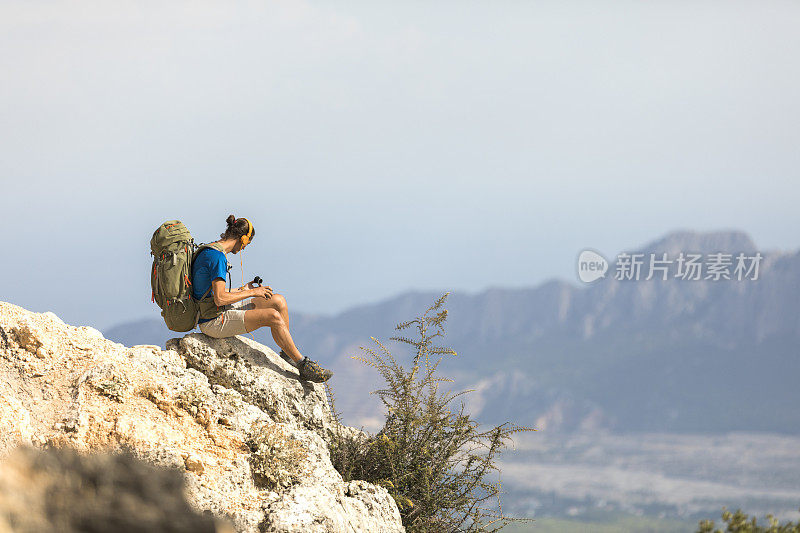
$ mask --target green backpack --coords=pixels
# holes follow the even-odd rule
[[[193,296],[191,287],[192,261],[197,248],[189,231],[183,223],[177,220],[164,222],[154,233],[151,240],[151,254],[154,258],[151,273],[152,300],[162,309],[162,314],[168,329],[179,332],[186,332],[195,328],[200,315],[200,306]],[[208,290],[201,299],[208,295]]]

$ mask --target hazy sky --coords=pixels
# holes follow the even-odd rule
[[[796,2],[671,1],[435,2],[38,2],[1,0],[0,5],[0,211],[6,232],[0,298],[37,311],[52,310],[68,322],[103,328],[124,320],[159,315],[149,296],[149,237],[162,220],[183,219],[200,242],[217,239],[228,214],[249,217],[258,233],[244,257],[246,276],[260,275],[288,299],[291,311],[332,312],[410,289],[479,290],[492,286],[531,286],[553,276],[573,280],[576,253],[588,246],[613,255],[677,229],[740,229],[749,233],[760,248],[800,248],[800,102],[800,4]],[[235,284],[240,283],[238,256],[231,256]]]

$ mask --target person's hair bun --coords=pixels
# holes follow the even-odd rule
[[[233,215],[229,215],[226,220],[228,226],[232,226],[235,222],[236,221],[236,217]]]

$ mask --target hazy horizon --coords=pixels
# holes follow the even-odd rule
[[[677,229],[745,231],[761,249],[797,250],[800,119],[799,5],[788,2],[603,3],[561,2],[380,5],[294,1],[234,4],[221,3],[73,2],[38,4],[14,1],[0,5],[2,83],[0,87],[0,169],[4,190],[0,204],[12,247],[0,269],[5,282],[0,298],[36,311],[52,310],[69,323],[103,327],[159,313],[149,297],[149,238],[163,220],[182,219],[200,241],[216,240],[229,213],[252,219],[258,232],[243,260],[247,279],[258,273],[289,300],[290,310],[326,314],[410,290],[479,291],[489,287],[533,286],[552,277],[573,279],[575,255],[586,246],[611,253],[641,244]],[[237,256],[232,256],[234,284],[241,282]]]

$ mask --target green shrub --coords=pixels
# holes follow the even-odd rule
[[[800,522],[795,523],[789,522],[780,524],[777,518],[770,514],[766,516],[767,525],[759,525],[755,517],[750,517],[739,508],[733,513],[723,507],[722,520],[726,525],[725,532],[736,533],[800,533]],[[722,533],[722,530],[715,529],[715,524],[713,520],[702,520],[698,526],[697,533]]]
[[[404,525],[409,532],[424,532],[496,531],[512,521],[526,521],[504,516],[500,504],[501,484],[494,479],[500,474],[495,462],[515,432],[533,430],[507,423],[487,430],[482,430],[466,411],[462,401],[456,410],[449,409],[453,400],[471,391],[454,392],[440,389],[440,384],[453,381],[437,376],[436,371],[444,355],[456,355],[456,351],[434,344],[437,338],[443,336],[447,312],[443,307],[448,293],[444,293],[420,316],[396,326],[396,330],[416,329],[416,339],[399,336],[390,338],[411,346],[414,352],[411,364],[407,369],[375,337],[376,349],[362,347],[363,357],[353,357],[377,370],[386,382],[386,388],[373,392],[379,396],[387,412],[385,424],[377,434],[363,436],[342,431],[335,434],[331,452],[333,464],[346,480],[365,480],[386,487],[397,503]]]

